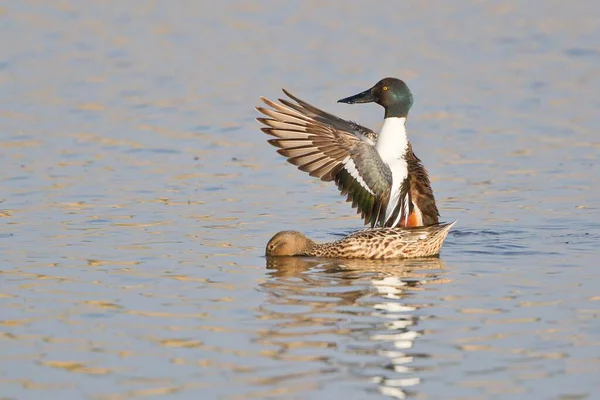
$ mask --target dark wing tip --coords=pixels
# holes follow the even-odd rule
[[[283,88],[282,87],[282,91],[290,98],[300,104],[301,104],[305,103],[303,102],[302,101],[292,94],[287,90]]]
[[[263,124],[268,126],[268,125],[266,121],[272,120],[270,118],[258,117],[257,116],[256,121],[257,121]],[[263,129],[265,128],[260,128]]]
[[[256,106],[255,109],[257,111],[260,113],[268,116],[268,110],[265,108],[261,106]]]

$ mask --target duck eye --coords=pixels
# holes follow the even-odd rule
[[[387,91],[388,89],[387,85],[386,87],[385,85],[383,88],[384,91]]]

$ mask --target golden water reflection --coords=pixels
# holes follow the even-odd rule
[[[299,363],[318,362],[321,366],[316,373],[329,375],[331,379],[352,377],[372,381],[383,395],[404,399],[409,391],[414,391],[421,379],[414,361],[429,355],[413,351],[413,345],[423,333],[418,329],[419,321],[431,314],[426,308],[430,307],[418,296],[431,285],[449,282],[443,261],[438,258],[386,261],[344,260],[339,261],[306,258],[285,257],[267,259],[267,267],[270,271],[270,278],[261,288],[268,293],[267,300],[261,309],[261,318],[274,322],[271,328],[260,333],[261,344],[277,348],[273,358]],[[270,383],[288,380],[287,376],[271,377]]]

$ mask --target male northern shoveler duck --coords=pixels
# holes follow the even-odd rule
[[[379,134],[354,122],[345,120],[323,111],[297,98],[284,89],[284,93],[295,102],[279,98],[281,105],[261,96],[261,100],[272,108],[256,107],[257,110],[270,118],[257,118],[264,126],[261,131],[275,137],[268,142],[279,148],[278,153],[284,156],[301,170],[324,181],[335,181],[342,194],[347,196],[367,224],[389,227],[409,227],[433,225],[439,223],[439,214],[427,172],[413,151],[405,130],[405,123],[413,101],[412,93],[402,80],[394,78],[385,78],[368,90],[337,101],[350,104],[375,102],[385,108],[385,119]]]
[[[444,241],[450,229],[456,221],[451,223],[445,223],[413,228],[371,228],[356,232],[338,241],[318,244],[297,231],[283,231],[276,234],[268,243],[266,249],[266,256],[310,256],[334,258],[382,259],[427,257],[438,255]]]

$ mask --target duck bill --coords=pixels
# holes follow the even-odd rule
[[[338,103],[345,103],[349,104],[374,102],[376,100],[375,99],[372,93],[372,88],[371,88],[355,95],[338,100]]]

